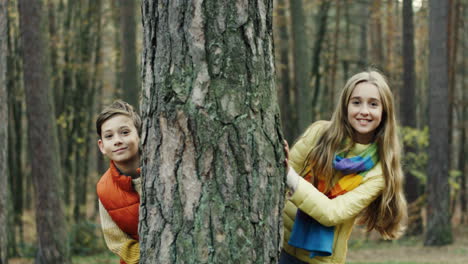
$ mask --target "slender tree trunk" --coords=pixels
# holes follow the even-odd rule
[[[317,18],[318,31],[316,35],[312,57],[312,64],[311,73],[312,77],[310,82],[314,84],[314,92],[312,98],[312,104],[307,104],[308,108],[314,108],[314,117],[318,115],[321,110],[321,103],[319,99],[321,90],[325,90],[320,88],[320,82],[321,78],[320,69],[321,64],[320,60],[322,49],[326,34],[327,28],[328,12],[331,5],[331,1],[323,1],[320,6],[320,9]],[[311,124],[308,122],[307,126]]]
[[[21,219],[26,193],[24,188],[25,184],[26,175],[23,164],[23,134],[16,131],[23,131],[23,127],[22,123],[24,111],[23,103],[24,99],[23,92],[23,88],[21,85],[21,60],[19,57],[19,46],[18,41],[19,37],[18,28],[18,20],[11,19],[10,13],[7,20],[8,28],[7,38],[8,42],[7,65],[7,81],[9,113],[8,127],[9,131],[8,139],[9,179],[10,191],[12,203],[13,211],[9,221],[12,228],[9,233],[9,247],[8,251],[10,256],[18,256],[17,246],[18,238],[20,243],[24,243],[23,226]],[[9,8],[17,8],[16,3],[8,2]]]
[[[297,130],[297,117],[295,111],[293,111],[294,106],[293,95],[293,88],[291,84],[290,71],[291,71],[290,58],[290,35],[288,29],[289,21],[287,12],[289,7],[288,1],[282,0],[278,0],[276,10],[277,8],[276,26],[278,33],[277,43],[276,47],[278,47],[277,52],[279,59],[279,63],[278,67],[279,71],[280,87],[278,87],[280,108],[281,110],[282,123],[286,139],[291,142],[298,136],[296,132]]]
[[[372,0],[370,6],[370,45],[371,61],[369,62],[373,65],[377,65],[379,69],[382,69],[385,64],[384,51],[384,43],[382,35],[382,24],[381,20],[382,14],[382,0]]]
[[[427,216],[427,229],[424,244],[429,246],[449,244],[453,242],[449,209],[450,191],[448,182],[449,172],[450,151],[449,146],[449,109],[448,86],[448,63],[447,59],[448,55],[447,45],[448,41],[447,32],[448,6],[447,1],[429,0],[429,7],[429,91],[429,126],[430,136],[427,190],[428,195]]]
[[[342,8],[341,6],[343,0],[336,0],[335,3],[336,7],[335,22],[335,28],[333,42],[333,51],[331,67],[331,72],[329,92],[329,105],[328,112],[331,113],[333,112],[336,99],[335,90],[336,92],[336,76],[338,64],[339,51],[340,37],[340,30],[341,12]]]
[[[139,231],[140,237],[141,263],[277,263],[281,241],[282,224],[281,219],[284,191],[284,177],[281,127],[275,87],[272,33],[272,1],[221,1],[217,0],[199,1],[157,1],[145,0],[142,7],[143,13],[144,36],[142,109],[143,129],[141,140],[144,149],[143,166],[143,193],[141,202]]]
[[[19,0],[19,6],[21,35],[23,51],[24,73],[24,82],[27,106],[28,128],[32,175],[35,188],[36,216],[38,247],[35,263],[40,264],[54,264],[71,263],[67,240],[62,201],[62,191],[56,132],[49,80],[47,43],[45,36],[45,25],[43,21],[43,13],[42,4],[40,0],[35,1]]]
[[[395,67],[395,59],[396,55],[394,51],[394,42],[396,33],[395,22],[395,13],[394,0],[388,0],[386,6],[387,4],[386,23],[386,27],[387,29],[385,34],[386,38],[386,54],[385,58],[386,64],[385,68],[387,73],[387,77],[392,81],[396,70]]]
[[[122,71],[121,78],[123,93],[123,99],[137,108],[139,108],[139,96],[140,86],[138,80],[136,48],[136,20],[135,16],[136,10],[136,4],[139,1],[131,0],[120,0],[121,22],[121,69]]]
[[[403,0],[403,24],[402,28],[403,34],[403,83],[401,91],[401,99],[400,112],[402,126],[416,128],[416,112],[415,79],[416,75],[415,70],[414,47],[414,30],[413,17],[412,0]],[[419,182],[416,176],[406,169],[405,172],[406,179],[405,186],[405,192],[407,200],[410,205],[409,208],[415,208],[411,211],[413,215],[410,214],[407,232],[408,235],[418,235],[423,232],[422,225],[421,211],[419,206],[417,206],[417,200],[420,195],[419,190]],[[410,146],[405,146],[405,155],[410,155],[417,150]]]
[[[345,47],[350,48],[351,48],[351,30],[350,26],[351,22],[350,13],[349,8],[350,10],[350,0],[344,0],[345,26],[345,38],[344,43],[345,41]],[[342,63],[343,67],[343,82],[346,82],[349,77],[349,70],[350,54],[347,54],[343,57],[345,58]]]
[[[3,184],[0,184],[0,264],[7,264],[8,250],[8,244],[7,232],[9,213],[8,202],[9,198],[8,196],[9,192],[8,177],[8,148],[4,146],[8,146],[8,104],[7,99],[8,99],[6,74],[7,72],[7,23],[8,18],[7,5],[7,0],[0,0],[0,145],[3,146],[0,150],[0,182]]]
[[[359,59],[358,66],[362,68],[363,69],[368,66],[368,21],[370,18],[370,13],[367,1],[366,1],[361,5],[365,5],[363,6],[362,21],[360,27],[360,40],[359,55]]]
[[[468,157],[467,153],[468,149],[468,139],[467,141],[468,133],[468,93],[466,89],[467,85],[467,79],[466,77],[461,80],[462,103],[461,104],[461,119],[462,127],[460,143],[461,149],[459,159],[459,169],[462,173],[461,172],[460,191],[460,204],[462,217],[461,224],[468,223],[468,217],[467,200],[468,194],[467,190],[468,166]],[[462,76],[466,76],[466,68],[468,67],[468,63],[466,59],[468,57],[466,44],[468,40],[468,34],[465,27],[466,23],[462,24],[461,32],[465,34],[461,36],[462,40],[465,45],[461,45],[462,53],[462,60],[460,74]],[[466,4],[462,3],[460,13],[462,14],[461,17],[466,17],[467,13],[467,8]]]
[[[309,43],[306,32],[305,23],[305,18],[303,6],[303,0],[296,0],[294,1],[290,1],[292,29],[293,49],[294,82],[295,95],[296,101],[295,101],[297,120],[298,123],[295,135],[299,135],[307,127],[313,122],[313,108],[311,107],[312,97],[312,91],[310,83],[310,62],[308,48],[308,43]]]
[[[115,80],[114,87],[114,97],[119,98],[123,98],[123,91],[124,87],[122,87],[121,77],[122,71],[121,67],[122,65],[121,60],[122,62],[121,45],[122,47],[121,39],[121,35],[120,30],[115,30],[115,33],[113,37],[113,44],[116,46],[113,46],[115,54],[114,63]],[[112,19],[112,23],[116,29],[121,29],[121,18],[120,5],[120,1],[115,1],[110,1],[110,6]]]

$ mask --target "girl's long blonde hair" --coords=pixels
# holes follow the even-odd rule
[[[368,232],[375,229],[386,239],[394,239],[401,236],[406,226],[407,214],[406,201],[403,194],[403,175],[400,162],[401,154],[401,148],[397,132],[397,124],[395,116],[393,95],[383,75],[373,69],[355,75],[350,78],[343,89],[338,103],[332,116],[330,124],[325,130],[321,137],[309,153],[301,174],[304,175],[310,172],[314,175],[320,175],[326,179],[327,191],[332,187],[335,171],[331,165],[336,153],[350,149],[353,142],[343,146],[344,139],[348,138],[355,139],[354,130],[348,121],[347,114],[348,106],[352,92],[358,83],[367,82],[373,84],[377,87],[381,98],[383,110],[381,122],[375,132],[374,139],[378,146],[379,156],[385,182],[385,187],[379,197],[370,204],[362,213],[359,223],[366,224]]]

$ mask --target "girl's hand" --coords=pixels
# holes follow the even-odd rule
[[[286,167],[288,171],[289,169],[289,146],[287,141],[285,140],[283,141],[285,154],[286,159],[284,161],[285,167]]]

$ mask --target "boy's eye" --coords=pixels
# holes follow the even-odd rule
[[[112,135],[105,135],[104,138],[108,139],[112,137]]]
[[[122,134],[126,135],[130,133],[130,131],[124,130],[126,131],[122,131]]]

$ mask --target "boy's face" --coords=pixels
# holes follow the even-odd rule
[[[132,120],[127,116],[119,114],[112,117],[103,123],[101,127],[101,139],[98,140],[99,147],[102,153],[117,164],[123,164],[131,162],[139,158],[139,137],[138,132]]]

